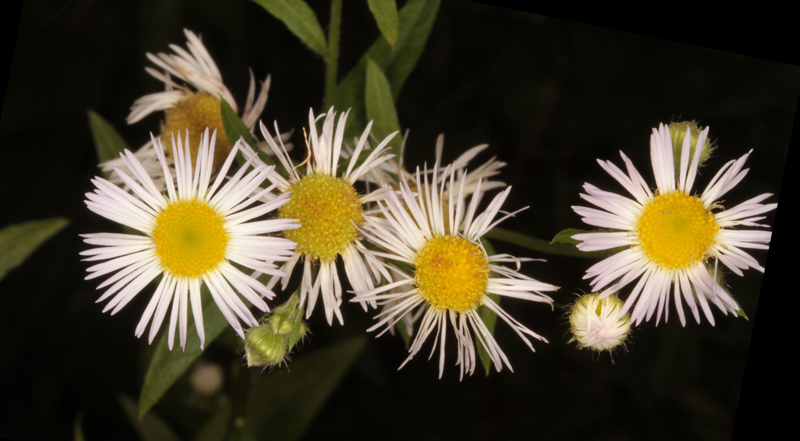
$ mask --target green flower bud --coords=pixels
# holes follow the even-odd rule
[[[699,136],[702,130],[695,120],[670,123],[669,127],[673,148],[673,158],[675,162],[675,171],[680,170],[680,163],[682,148],[687,130],[690,132],[690,151],[689,160],[691,161],[695,153]],[[714,149],[710,138],[707,138],[702,148],[699,160],[699,164],[703,164],[710,156]]]
[[[245,349],[247,362],[249,367],[259,366],[268,367],[275,366],[281,363],[288,353],[287,340],[285,336],[274,333],[269,322],[247,330],[245,342]]]

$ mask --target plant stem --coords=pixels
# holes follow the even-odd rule
[[[323,111],[327,111],[334,103],[334,97],[337,85],[337,77],[340,33],[342,4],[343,0],[331,0],[331,9],[328,39],[328,44],[327,53],[325,59],[326,67],[325,90],[324,107]]]
[[[579,250],[573,246],[564,244],[554,244],[548,241],[531,237],[520,233],[500,228],[494,228],[485,234],[486,238],[498,240],[515,244],[532,250],[555,255],[588,258],[598,258],[605,257],[609,254],[602,252],[584,252]]]

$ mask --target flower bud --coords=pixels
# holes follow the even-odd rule
[[[697,124],[695,120],[672,123],[668,124],[673,148],[673,158],[675,162],[675,170],[680,170],[680,164],[682,148],[687,130],[690,132],[690,149],[689,160],[691,161],[695,153],[699,136],[702,130]],[[707,138],[703,145],[699,160],[699,164],[703,164],[710,156],[714,149],[710,138]]]
[[[583,296],[573,304],[570,315],[570,324],[572,336],[569,342],[575,341],[580,349],[586,348],[597,352],[613,350],[625,341],[631,330],[630,313],[619,316],[624,303],[614,294],[599,300],[599,294],[595,293]]]
[[[275,366],[281,363],[288,353],[287,341],[285,336],[273,332],[271,323],[267,322],[257,327],[251,328],[247,330],[245,342],[245,349],[247,362],[249,367],[260,366]]]

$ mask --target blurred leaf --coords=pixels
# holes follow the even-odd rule
[[[399,17],[395,0],[368,0],[368,6],[373,15],[380,30],[392,49],[393,49],[397,41],[399,33]]]
[[[64,218],[53,218],[44,220],[30,221],[8,226],[0,230],[0,281],[11,270],[22,264],[37,248],[67,225],[69,221]]]
[[[338,85],[334,100],[336,107],[343,110],[352,109],[350,118],[354,123],[350,125],[349,136],[361,135],[357,128],[366,126],[364,99],[367,63],[368,58],[374,61],[383,71],[392,90],[392,96],[395,102],[406,79],[416,65],[432,28],[439,5],[439,0],[409,0],[399,12],[399,37],[393,49],[383,37],[378,38],[361,58],[358,63],[342,80]]]
[[[137,404],[129,397],[125,395],[119,395],[120,403],[126,416],[137,432],[143,441],[179,441],[180,439],[171,427],[163,420],[154,414],[146,415],[140,418],[137,412]]]
[[[389,135],[395,132],[399,132],[400,128],[396,111],[389,84],[380,67],[370,59],[368,59],[367,66],[365,97],[365,102],[367,119],[373,121],[372,132],[376,138],[376,143],[383,141]],[[396,135],[390,142],[390,151],[396,158],[400,158],[401,137]]]
[[[291,32],[318,54],[324,56],[327,50],[327,45],[324,33],[312,9],[302,0],[252,0],[263,7],[271,14],[285,24]]]
[[[80,411],[76,417],[73,427],[73,441],[86,441],[82,431],[82,427],[83,411]]]
[[[192,441],[224,441],[228,432],[228,427],[231,414],[231,407],[227,400],[220,400],[219,407],[214,414],[203,423],[198,430]]]
[[[95,145],[98,157],[100,163],[119,158],[121,153],[126,149],[130,149],[114,127],[93,110],[87,110],[90,128]]]
[[[361,351],[367,339],[363,335],[306,354],[301,358],[287,367],[259,377],[253,380],[250,387],[246,421],[255,434],[259,434],[265,439],[296,440],[302,436],[334,391]]]
[[[170,351],[168,345],[168,332],[163,328],[145,377],[139,404],[139,416],[144,416],[161,398],[172,385],[191,365],[201,354],[200,342],[195,329],[193,314],[189,314],[187,329],[186,351],[181,350],[177,335],[174,349]],[[207,287],[203,283],[202,287],[203,309],[203,318],[205,334],[205,346],[210,345],[222,332],[229,324],[210,297]]]
[[[478,313],[480,318],[484,323],[490,334],[494,335],[494,331],[497,320],[497,314],[488,307],[480,307]],[[476,339],[477,343],[477,351],[487,376],[491,373],[492,361],[490,355],[479,339]],[[480,239],[484,248],[489,256],[496,254],[495,250],[489,241],[484,239]],[[496,294],[487,294],[488,297],[498,304],[500,303],[500,296]]]

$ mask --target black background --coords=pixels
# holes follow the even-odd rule
[[[689,323],[683,329],[673,311],[669,324],[646,323],[636,330],[625,352],[597,357],[566,344],[568,327],[561,311],[522,302],[504,302],[508,312],[550,340],[531,353],[506,326],[498,325],[497,337],[515,369],[484,377],[481,371],[459,383],[452,353],[443,380],[437,380],[437,365],[421,356],[397,371],[405,355],[401,340],[387,336],[371,341],[307,433],[309,439],[349,437],[356,439],[559,439],[620,440],[725,439],[757,429],[762,437],[791,421],[776,396],[791,394],[796,382],[788,361],[795,348],[791,330],[795,291],[789,283],[792,241],[789,192],[792,169],[786,166],[800,89],[794,37],[781,11],[655,10],[563,10],[542,5],[529,12],[470,2],[444,1],[419,65],[406,82],[397,104],[401,127],[410,129],[407,164],[431,161],[436,135],[445,133],[445,161],[476,144],[489,143],[491,154],[509,163],[500,177],[515,188],[504,208],[532,207],[502,226],[547,239],[565,227],[584,227],[572,210],[584,181],[621,194],[623,190],[596,165],[595,158],[618,160],[622,149],[649,179],[649,131],[660,122],[692,118],[709,127],[720,148],[698,179],[702,187],[721,165],[753,149],[746,181],[724,198],[731,205],[768,191],[782,207],[767,217],[775,232],[770,251],[752,253],[767,269],[765,278],[755,271],[727,279],[750,321],[715,313],[717,325]],[[93,109],[114,124],[131,146],[142,145],[159,124],[156,115],[130,127],[123,122],[134,99],[163,87],[144,72],[145,52],[166,51],[169,42],[184,46],[183,26],[200,34],[241,106],[252,66],[258,79],[272,73],[272,87],[263,120],[278,120],[283,129],[303,127],[310,106],[320,111],[325,65],[261,7],[245,1],[26,1],[6,28],[19,30],[14,46],[0,128],[0,226],[55,216],[66,216],[72,223],[0,283],[0,436],[16,439],[69,439],[76,416],[82,415],[86,439],[137,439],[118,404],[118,395],[138,396],[149,355],[147,344],[132,335],[148,296],[143,294],[113,318],[100,312],[94,282],[85,282],[79,234],[109,230],[114,226],[86,210],[83,201],[97,164],[85,110]],[[350,0],[344,5],[340,75],[345,74],[379,33],[364,2]],[[590,260],[550,257],[547,263],[526,264],[524,273],[563,287],[554,297],[563,305],[590,286],[580,279]],[[320,315],[311,317],[312,336],[298,355],[365,331],[372,319],[356,305],[345,306],[346,326],[329,328]],[[157,405],[156,409],[187,440],[194,428],[180,411]],[[532,257],[547,257],[498,242],[497,251]],[[310,1],[325,28],[328,2]]]

